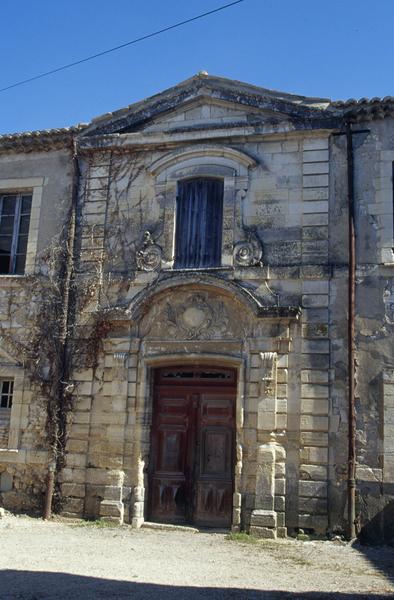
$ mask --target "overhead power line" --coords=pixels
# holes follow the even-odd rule
[[[34,76],[17,82],[0,89],[0,93],[8,90],[28,83],[51,75],[97,58],[116,51],[126,47],[148,39],[159,35],[166,32],[180,27],[213,14],[224,10],[230,7],[245,1],[246,0],[236,0],[209,11],[205,12],[198,15],[182,21],[145,35],[127,42],[76,61],[67,64],[40,74]]]

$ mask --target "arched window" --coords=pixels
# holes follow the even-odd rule
[[[217,267],[221,265],[223,210],[223,180],[211,178],[194,178],[178,182],[175,237],[175,268],[198,268]]]
[[[226,269],[233,267],[234,243],[244,239],[245,233],[242,228],[241,212],[243,199],[247,194],[250,176],[249,171],[257,166],[256,161],[246,154],[229,147],[211,144],[201,144],[188,147],[180,147],[159,158],[151,165],[150,172],[154,179],[155,192],[158,204],[163,208],[164,218],[161,242],[163,250],[163,269],[203,269],[217,267]]]

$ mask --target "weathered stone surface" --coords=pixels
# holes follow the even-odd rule
[[[251,526],[250,529],[250,534],[255,537],[266,539],[276,539],[277,535],[277,533],[275,529],[273,529],[265,527]]]
[[[251,518],[251,526],[276,528],[277,524],[277,520],[275,511],[257,509],[252,511]]]
[[[13,477],[10,473],[6,472],[3,472],[0,476],[0,492],[7,492],[11,490],[12,490],[13,484]]]
[[[328,473],[326,464],[327,462],[327,453],[322,460],[323,465],[309,464],[300,464],[300,479],[319,481],[326,481]],[[311,462],[315,462],[315,457],[310,454],[309,453],[308,458]],[[301,456],[304,456],[304,448],[301,452]]]
[[[299,502],[299,508],[300,512],[304,514],[315,515],[326,515],[328,508],[326,499],[316,498],[310,498],[300,497]]]
[[[83,484],[71,483],[63,483],[62,486],[62,494],[67,497],[69,496],[72,497],[84,498],[85,496],[85,485]]]
[[[62,514],[67,515],[67,514],[79,516],[82,516],[84,512],[84,499],[75,497],[64,497],[64,503],[62,509]]]
[[[327,482],[307,481],[301,480],[299,483],[299,490],[300,496],[313,497],[323,497],[323,498],[327,496]]]
[[[277,530],[277,537],[282,539],[287,538],[287,527],[278,527]]]
[[[100,518],[105,520],[106,518],[113,519],[120,523],[123,523],[124,515],[124,506],[122,502],[116,501],[106,500],[102,500],[100,504]]]
[[[309,515],[305,514],[305,515],[299,514],[299,526],[307,529],[312,529],[316,533],[325,534],[328,526],[328,522],[327,517],[323,516],[315,515]]]

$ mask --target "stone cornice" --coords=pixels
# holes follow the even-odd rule
[[[303,96],[285,93],[255,86],[241,82],[219,77],[200,74],[155,95],[116,111],[94,118],[86,131],[85,135],[107,134],[132,131],[142,127],[147,122],[173,110],[205,98],[209,101],[216,101],[230,103],[259,111],[270,111],[279,115],[285,116],[290,119],[303,118],[308,119],[320,116],[328,106],[330,101],[323,98],[310,98]]]
[[[328,121],[297,123],[283,122],[282,126],[274,126],[267,124],[256,127],[239,126],[233,125],[217,128],[194,129],[179,131],[146,133],[141,132],[122,134],[112,134],[81,137],[77,138],[77,144],[80,151],[92,151],[101,149],[118,151],[122,151],[149,148],[154,146],[169,147],[179,144],[205,143],[224,140],[231,143],[236,141],[241,142],[247,139],[265,138],[270,136],[294,134],[304,131],[324,133],[329,133],[340,128],[341,120],[336,119]]]
[[[252,289],[246,287],[240,283],[204,272],[185,272],[164,273],[154,282],[144,287],[136,295],[128,306],[117,306],[106,309],[105,313],[107,320],[138,322],[156,299],[169,292],[184,289],[209,289],[236,299],[257,318],[278,319],[298,319],[301,314],[300,306],[291,306],[281,305],[277,296],[267,286],[263,293],[260,289],[258,294]]]

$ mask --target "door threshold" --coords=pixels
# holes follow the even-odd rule
[[[153,529],[156,530],[179,531],[193,533],[199,533],[199,529],[191,526],[185,525],[176,524],[162,523],[145,521],[142,525],[143,528]]]
[[[225,527],[205,526],[199,526],[198,531],[201,533],[210,533],[227,534],[231,532],[231,527]]]

